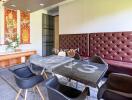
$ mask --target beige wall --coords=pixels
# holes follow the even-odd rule
[[[104,32],[123,31],[132,31],[132,0],[75,0],[75,1],[65,4],[59,7],[60,25],[60,34],[67,34],[79,33],[96,32]]]
[[[59,49],[59,16],[55,16],[54,19],[55,32],[54,39],[55,40],[54,45],[55,48]]]
[[[37,51],[41,56],[42,54],[42,13],[47,13],[47,11],[45,10],[41,10],[31,13],[30,18],[30,29],[31,27],[30,32],[30,38],[31,44],[24,44],[20,45],[20,48],[23,50],[28,50],[26,49],[30,50],[29,49],[37,50]],[[0,33],[2,38],[0,39],[2,39],[2,43],[4,43],[4,19],[3,21],[4,17],[4,9],[0,4]],[[18,28],[17,31],[20,36],[20,19],[19,21],[20,17],[20,11],[17,11],[18,15],[17,18],[18,20],[17,27]],[[0,52],[2,52],[6,51],[6,45],[0,45]]]

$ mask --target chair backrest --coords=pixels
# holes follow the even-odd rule
[[[61,93],[54,89],[49,87],[47,87],[48,94],[49,100],[70,100],[68,98]]]
[[[39,61],[43,59],[43,57],[39,55],[35,54],[35,55],[30,56],[29,60],[27,64],[28,65],[32,68],[34,69],[38,68],[36,69],[40,69],[37,67],[40,67],[39,64],[40,62]],[[43,68],[41,68],[41,69],[42,69]],[[32,69],[31,68],[31,70],[32,70]]]
[[[33,75],[33,74],[29,68],[28,66],[23,66],[23,67],[16,69],[12,70],[11,68],[10,71],[18,78],[27,78]]]
[[[132,76],[124,74],[115,73],[111,73],[113,74],[110,74],[106,83],[108,88],[114,90],[127,93],[132,93]]]
[[[91,62],[102,64],[108,64],[99,56],[95,55],[93,56],[89,59]]]
[[[57,77],[55,77],[57,76],[53,77],[47,80],[47,82],[45,83],[48,93],[49,100],[70,100],[60,92],[56,89],[60,87],[58,87],[59,83]]]
[[[32,72],[36,74],[41,74],[41,73],[43,69],[43,67],[41,67],[35,64],[32,63],[31,62],[29,67]]]

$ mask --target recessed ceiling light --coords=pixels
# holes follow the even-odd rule
[[[40,6],[44,6],[43,2],[42,4],[41,2]]]
[[[12,4],[13,5],[9,5],[12,7],[16,7],[16,5]]]

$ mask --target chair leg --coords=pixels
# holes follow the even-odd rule
[[[24,100],[27,100],[27,97],[28,89],[26,89],[25,96]]]
[[[42,100],[45,100],[38,86],[36,86],[37,89],[39,94],[40,94]]]
[[[48,78],[48,77],[45,71],[44,74],[44,75],[47,80]]]
[[[42,70],[41,75],[45,74],[44,75],[44,76],[47,80],[48,78],[48,77],[45,71],[46,70]]]
[[[41,73],[42,76],[45,70],[43,69]]]
[[[15,99],[16,100],[18,100],[19,97],[21,92],[22,92],[22,89],[20,89]]]
[[[34,94],[36,89],[34,86],[33,89]]]

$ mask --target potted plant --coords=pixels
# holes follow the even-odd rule
[[[19,51],[21,50],[16,48],[18,48],[20,44],[19,37],[17,36],[16,38],[12,40],[8,38],[7,40],[6,38],[7,42],[7,46],[6,50],[11,51]]]

